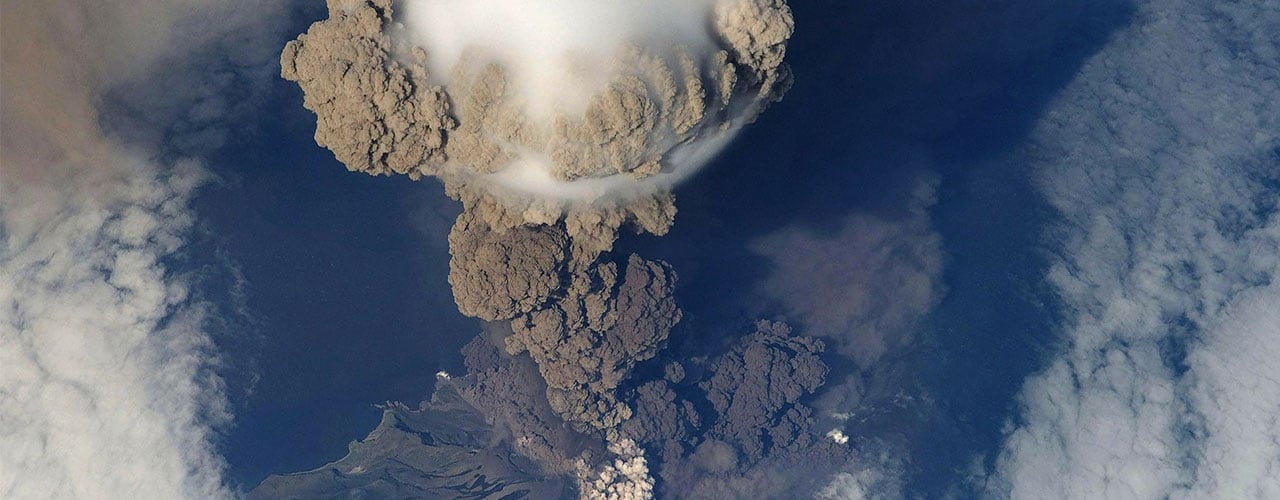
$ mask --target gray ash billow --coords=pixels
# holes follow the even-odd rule
[[[497,325],[506,333],[498,346],[480,337],[466,348],[468,375],[446,381],[493,425],[510,432],[513,449],[541,464],[545,473],[575,476],[582,496],[598,498],[645,498],[655,493],[646,453],[676,464],[720,445],[744,457],[724,472],[746,468],[770,453],[764,442],[806,444],[810,412],[799,402],[824,382],[823,343],[791,334],[784,325],[762,323],[757,333],[705,369],[702,380],[687,379],[676,355],[663,352],[684,315],[675,302],[676,272],[666,263],[610,253],[620,228],[662,235],[675,220],[673,185],[696,170],[790,86],[790,73],[782,59],[794,24],[784,0],[660,0],[642,8],[626,2],[567,2],[419,0],[394,11],[390,0],[328,0],[330,15],[284,48],[281,75],[302,87],[305,106],[317,114],[316,142],[330,149],[352,172],[438,178],[464,207],[450,234],[450,282],[460,312]],[[667,369],[649,381],[636,367],[667,362]]]

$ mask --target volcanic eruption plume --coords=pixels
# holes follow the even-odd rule
[[[288,45],[282,55],[283,77],[298,82],[306,94],[305,105],[319,116],[316,138],[353,171],[440,177],[452,193],[491,225],[506,227],[528,223],[551,224],[565,217],[574,239],[597,239],[594,248],[608,248],[612,231],[627,221],[655,234],[665,232],[675,215],[669,188],[701,166],[768,103],[778,99],[789,85],[789,73],[782,60],[793,27],[789,10],[781,0],[663,0],[654,2],[417,0],[404,3],[402,16],[387,0],[330,0],[331,16]]]
[[[330,16],[284,47],[281,74],[302,87],[305,106],[317,114],[316,140],[354,172],[437,177],[464,207],[449,236],[452,288],[462,313],[504,326],[500,357],[479,346],[467,351],[471,375],[448,382],[492,421],[508,421],[519,450],[558,474],[577,472],[583,492],[611,496],[646,495],[654,489],[637,442],[656,444],[681,454],[684,429],[698,420],[692,405],[671,395],[646,403],[683,378],[680,364],[669,365],[666,380],[650,381],[645,392],[621,391],[637,365],[658,356],[683,314],[674,299],[676,275],[669,265],[634,255],[622,259],[609,254],[621,226],[660,235],[670,228],[676,213],[671,188],[703,165],[790,86],[790,72],[782,60],[794,24],[785,0],[559,0],[408,0],[393,6],[391,0],[328,0]],[[807,375],[791,399],[815,390],[827,368],[815,355],[823,345],[816,341],[792,363]],[[518,398],[494,392],[523,382],[509,375],[535,365],[545,399],[529,402],[527,381]],[[638,423],[637,404],[673,409],[685,422],[667,425]],[[565,430],[607,441],[608,461],[604,446],[563,447]],[[716,429],[737,428],[728,412]]]

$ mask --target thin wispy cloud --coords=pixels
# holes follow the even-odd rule
[[[762,295],[780,303],[787,314],[807,328],[805,333],[833,338],[841,353],[853,357],[864,369],[892,349],[910,342],[915,326],[940,300],[945,290],[941,281],[944,259],[941,236],[933,229],[928,211],[936,201],[936,178],[918,180],[910,198],[903,200],[898,214],[855,213],[848,215],[834,234],[826,234],[801,227],[788,227],[753,242],[752,250],[772,260],[771,272],[759,286]]]

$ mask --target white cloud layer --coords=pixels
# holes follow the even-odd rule
[[[1022,407],[988,483],[992,494],[1021,498],[1280,498],[1280,287],[1280,83],[1280,1],[1161,0],[1139,4],[1133,24],[1117,33],[1056,99],[1035,131],[1025,159],[1036,166],[1045,197],[1063,218],[1051,238],[1057,254],[1047,276],[1062,302],[1064,345],[1043,371],[1027,380],[1021,396]]]
[[[903,487],[903,478],[904,472],[901,464],[897,464],[886,455],[864,455],[863,460],[857,461],[855,466],[836,474],[820,489],[812,496],[816,500],[887,500],[904,498]]]
[[[221,483],[222,464],[210,443],[210,428],[229,419],[218,380],[209,370],[209,339],[201,332],[203,308],[189,300],[190,287],[167,270],[163,261],[181,249],[183,235],[192,223],[187,204],[202,175],[196,166],[185,166],[161,176],[155,167],[140,161],[124,168],[128,173],[92,187],[94,196],[70,201],[48,212],[32,234],[9,233],[11,217],[22,213],[0,202],[5,240],[0,255],[0,337],[0,497],[13,498],[212,498],[226,495]]]
[[[203,328],[210,307],[193,298],[192,284],[171,268],[194,221],[189,201],[208,175],[195,161],[160,162],[159,144],[125,144],[119,137],[164,137],[166,128],[181,120],[206,131],[223,106],[198,94],[212,87],[195,75],[152,77],[191,62],[187,57],[214,42],[243,47],[227,56],[244,72],[261,59],[250,53],[262,31],[248,26],[277,12],[268,2],[179,0],[156,2],[48,0],[5,3],[0,21],[2,59],[0,105],[0,498],[151,499],[230,497],[222,478],[223,463],[212,442],[214,430],[230,420],[222,384],[213,371],[217,357]],[[101,130],[103,93],[120,86],[145,94],[147,126],[163,130]],[[199,114],[190,111],[199,99]]]

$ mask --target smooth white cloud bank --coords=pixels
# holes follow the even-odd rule
[[[276,13],[271,3],[182,0],[155,2],[49,0],[6,3],[0,21],[3,56],[0,119],[0,498],[150,499],[231,497],[221,477],[224,465],[213,444],[213,431],[230,420],[221,380],[215,375],[216,354],[204,327],[210,306],[193,298],[192,284],[171,269],[195,220],[189,202],[208,174],[194,161],[158,162],[164,143],[127,144],[118,137],[170,137],[187,145],[208,143],[202,135],[225,110],[208,91],[216,87],[193,75],[154,76],[190,63],[187,56],[215,42],[247,47],[259,35],[246,24]],[[120,85],[145,94],[146,114],[136,130],[101,131],[103,93]],[[248,48],[230,55],[241,71],[252,71]],[[166,134],[167,127],[183,121],[190,134]]]
[[[1063,219],[1050,239],[1057,256],[1047,276],[1062,302],[1064,343],[1060,355],[1027,381],[1021,396],[1022,406],[989,484],[993,493],[1019,498],[1280,498],[1280,316],[1280,213],[1280,83],[1280,1],[1166,1],[1139,4],[1133,23],[1088,61],[1039,123],[1026,156],[1036,165],[1044,194]]]

